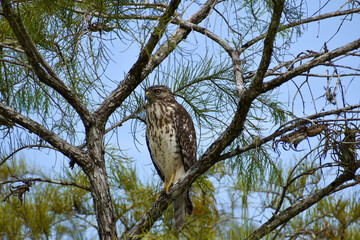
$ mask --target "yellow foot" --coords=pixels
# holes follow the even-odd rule
[[[167,180],[165,178],[164,192],[167,194],[169,194],[169,189],[171,186],[173,184],[176,173],[176,170],[175,170],[171,177],[169,182],[165,181]]]

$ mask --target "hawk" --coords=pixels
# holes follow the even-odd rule
[[[146,135],[147,145],[150,152],[151,158],[159,176],[164,183],[164,191],[168,195],[170,186],[184,176],[186,172],[196,161],[196,136],[193,122],[189,114],[182,105],[176,101],[172,92],[168,87],[160,85],[155,85],[145,90],[146,98],[148,101],[148,105],[146,109]],[[191,215],[193,211],[193,207],[189,195],[189,188],[173,202],[175,222],[175,228],[180,231],[184,226],[186,214]]]

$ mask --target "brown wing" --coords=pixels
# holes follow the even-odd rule
[[[146,142],[148,149],[150,153],[151,159],[156,170],[162,181],[164,181],[164,176],[157,165],[156,164],[154,160],[153,159],[149,143],[148,135],[146,131]]]
[[[175,118],[175,124],[177,136],[180,145],[183,161],[185,171],[188,171],[191,166],[196,162],[196,151],[197,151],[195,130],[193,122],[189,114],[183,106],[177,103],[176,113],[174,114]]]

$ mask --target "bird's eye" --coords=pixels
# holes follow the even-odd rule
[[[157,94],[158,96],[161,92],[161,90],[157,89],[155,91],[156,96]]]

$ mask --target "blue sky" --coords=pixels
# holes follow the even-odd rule
[[[291,47],[291,51],[295,54],[308,50],[317,51],[321,51],[326,41],[329,51],[359,37],[359,31],[356,30],[360,21],[359,16],[354,15],[351,22],[346,21],[337,33],[342,17],[335,18],[309,24],[305,28],[301,37],[299,37]],[[145,181],[152,178],[154,173],[152,164],[145,142],[145,138],[142,123],[137,129],[137,137],[138,143],[134,142],[131,132],[131,121],[127,121],[122,127],[117,128],[117,134],[116,138],[110,132],[106,137],[107,140],[111,134],[115,144],[119,143],[121,148],[127,150],[127,156],[132,157],[138,173]],[[108,78],[115,82],[122,80],[125,75],[137,58],[138,50],[139,46],[135,44],[128,46],[121,45],[119,41],[115,40],[107,44],[107,46],[112,54],[110,62],[103,77],[104,82]],[[59,155],[56,156],[51,150],[43,150],[42,152],[35,150],[26,150],[16,156],[22,156],[27,159],[35,165],[41,166],[42,169],[47,169],[51,172],[56,171],[63,165],[68,166],[68,160]],[[191,33],[187,41],[194,39],[196,52],[199,56],[204,57],[211,51],[216,50],[217,44],[197,33]],[[279,90],[280,96],[283,100],[291,108],[294,92],[294,86],[290,83],[288,83]],[[358,93],[353,81],[351,87],[347,89],[346,95],[355,96],[350,98],[355,103],[359,102]],[[313,113],[313,106],[309,92],[305,87],[306,113]],[[309,12],[309,18],[318,7],[319,2],[314,1],[307,5]],[[318,85],[326,87],[325,81],[319,79],[314,88],[321,89]],[[301,117],[303,111],[302,106],[295,104],[295,109]],[[332,6],[323,8],[320,14],[326,13]],[[315,99],[325,93],[317,92],[315,94]],[[324,70],[320,68],[317,72],[325,74]],[[359,63],[351,63],[355,67],[359,67]],[[153,76],[149,76],[149,81],[151,82]],[[109,36],[115,38],[115,34]],[[108,82],[109,84],[115,86],[113,83]],[[329,42],[328,40],[334,35],[334,36]],[[288,60],[293,57],[288,56]],[[163,61],[166,65],[167,60]],[[141,91],[139,86],[138,91]]]
[[[359,15],[354,15],[350,23],[347,19],[337,33],[342,17],[312,23],[307,25],[303,33],[290,48],[294,55],[307,50],[322,51],[325,41],[330,51],[359,37],[360,33],[359,27],[360,19]],[[106,142],[111,136],[111,141],[122,149],[126,151],[127,156],[133,158],[138,173],[142,180],[146,182],[153,179],[159,180],[153,166],[145,143],[144,126],[138,122],[137,135],[138,144],[135,142],[131,133],[131,121],[127,121],[122,127],[117,128],[117,137],[110,133],[105,137]],[[136,61],[139,47],[135,44],[131,46],[122,46],[118,40],[114,40],[111,44],[108,42],[107,46],[112,54],[113,61],[110,62],[103,77],[104,82],[108,78],[114,81],[121,81],[134,62]],[[38,150],[26,150],[17,155],[27,159],[31,166],[36,165],[44,171],[49,173],[61,171],[63,166],[68,167],[68,159],[50,150],[36,151]],[[305,112],[310,115],[315,111],[313,106],[312,99],[316,99],[318,106],[318,111],[325,105],[324,98],[318,98],[326,92],[321,90],[328,84],[322,79],[311,81],[311,86],[304,86]],[[217,50],[217,44],[197,33],[191,33],[187,40],[195,42],[193,47],[199,56],[204,57],[212,51]],[[346,78],[345,82],[352,83],[345,90],[346,95],[351,103],[355,104],[360,102],[358,93],[360,86],[358,79]],[[278,98],[291,108],[295,89],[293,84],[289,82],[279,89],[280,94]],[[309,13],[309,18],[322,1],[309,1],[307,6]],[[302,117],[304,111],[303,107],[300,103],[301,99],[298,97],[295,102],[295,114]],[[336,9],[340,6],[334,7],[330,5],[322,9],[321,14],[328,12],[328,9]],[[315,72],[321,74],[326,73],[324,68],[319,67]],[[349,62],[354,67],[360,69],[360,62]],[[335,86],[336,79],[332,79],[331,86]],[[292,157],[293,152],[288,155],[282,155],[282,157]],[[148,80],[151,82],[155,75],[151,75]],[[312,98],[309,89],[314,89]],[[226,201],[227,196],[223,196],[223,201]],[[226,35],[226,31],[220,34]],[[110,85],[116,86],[108,81]],[[115,34],[110,36],[115,38]],[[293,57],[288,56],[288,60]],[[140,87],[136,90],[141,91]],[[300,147],[306,147],[305,144]],[[165,60],[165,64],[169,61]]]

